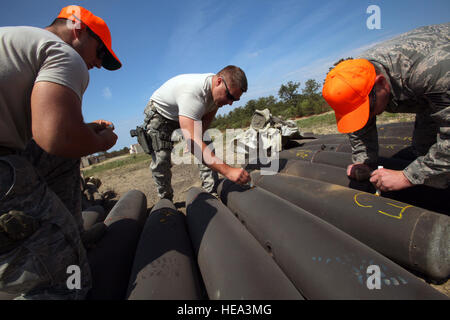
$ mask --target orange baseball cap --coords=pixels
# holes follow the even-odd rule
[[[111,35],[108,27],[103,19],[94,15],[88,10],[80,6],[74,5],[70,5],[62,9],[57,18],[62,18],[77,22],[80,21],[86,25],[100,38],[107,49],[106,54],[102,61],[102,65],[105,69],[112,70],[116,70],[123,66],[112,49],[111,42]]]
[[[373,87],[375,82],[376,74],[374,66],[367,59],[355,59],[343,61],[328,73],[322,92],[323,97],[334,110],[336,118],[338,130],[343,133],[348,133],[357,131],[364,127],[369,118],[370,109],[369,94]]]

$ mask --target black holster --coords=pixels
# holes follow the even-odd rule
[[[153,149],[152,146],[151,137],[146,134],[146,130],[140,126],[137,126],[136,129],[130,130],[130,133],[131,137],[137,137],[137,140],[143,149],[145,153],[150,154],[151,154]]]

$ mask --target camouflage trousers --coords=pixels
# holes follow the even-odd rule
[[[38,227],[31,235],[15,244],[13,249],[5,252],[0,252],[0,295],[25,299],[84,299],[91,286],[91,275],[86,253],[80,238],[82,228],[79,160],[65,159],[48,154],[32,141],[23,153],[0,156],[0,214],[15,210],[24,213],[27,217],[31,217],[37,222]],[[68,266],[77,266],[80,271],[81,289],[69,289],[67,284],[69,276]]]
[[[154,180],[156,184],[159,197],[162,198],[173,199],[173,189],[171,185],[172,174],[171,169],[172,165],[171,160],[171,149],[164,149],[152,153],[152,162],[150,166]],[[216,191],[218,180],[218,174],[210,169],[210,168],[202,164],[198,164],[200,178],[202,182],[202,188],[208,192],[215,193]]]
[[[171,170],[172,166],[171,155],[174,144],[171,138],[174,131],[179,128],[179,122],[167,119],[159,114],[153,109],[150,110],[146,109],[147,118],[146,119],[146,125],[147,135],[151,138],[153,151],[151,153],[152,161],[150,165],[150,169],[157,188],[158,194],[160,198],[173,199],[173,189],[171,184],[172,174]],[[200,174],[200,178],[202,182],[202,188],[211,193],[215,193],[218,182],[218,174],[203,164],[198,164]]]

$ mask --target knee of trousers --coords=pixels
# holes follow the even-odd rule
[[[172,168],[171,161],[171,150],[167,149],[163,149],[161,150],[153,153],[152,156],[152,161],[150,165],[150,167],[153,172],[170,170],[171,166]]]
[[[12,250],[0,254],[0,291],[18,294],[38,295],[40,290],[44,292],[54,292],[62,298],[69,299],[85,296],[91,285],[91,277],[85,250],[81,242],[78,227],[73,217],[58,197],[48,187],[41,177],[37,175],[32,165],[24,158],[15,155],[0,158],[0,180],[3,185],[7,181],[13,181],[12,185],[7,186],[8,191],[2,198],[0,205],[0,211],[5,212],[12,210],[18,210],[37,220],[39,227],[34,233],[17,244]],[[81,271],[81,290],[70,291],[67,286],[67,268],[72,265],[77,265]],[[9,166],[9,170],[5,170],[5,163]]]

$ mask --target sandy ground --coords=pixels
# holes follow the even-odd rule
[[[103,193],[107,191],[113,191],[117,194],[116,199],[118,199],[129,190],[136,189],[144,193],[147,199],[147,207],[150,209],[159,199],[154,181],[153,180],[149,166],[151,157],[148,161],[138,163],[100,173],[95,176],[101,180],[102,184],[99,191]],[[174,190],[174,202],[179,210],[185,213],[185,200],[187,190],[192,186],[201,186],[201,182],[199,176],[199,171],[196,165],[186,165],[182,164],[173,166],[172,171],[172,186]]]

